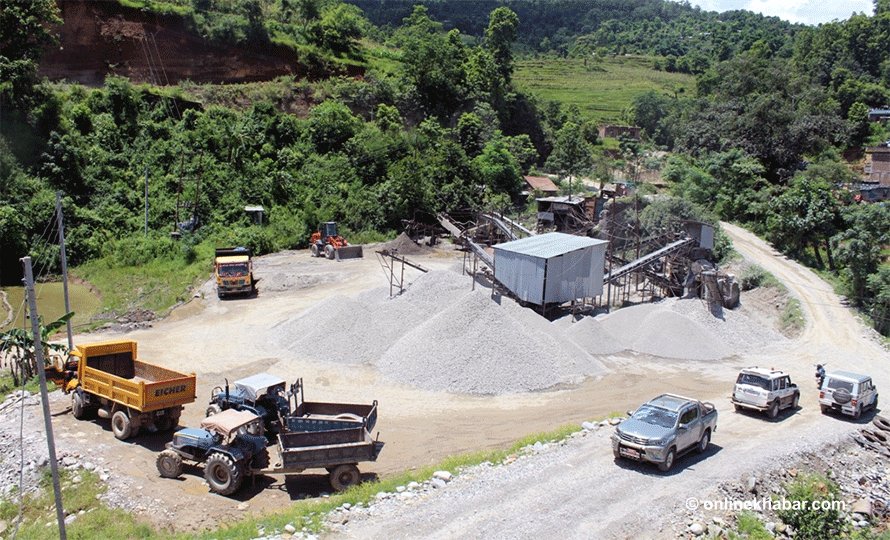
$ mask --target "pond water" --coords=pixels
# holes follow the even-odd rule
[[[5,292],[5,301],[0,302],[0,332],[16,327],[31,330],[31,321],[25,317],[28,311],[24,287],[1,287],[0,291]],[[34,288],[37,299],[37,307],[38,313],[45,323],[54,321],[65,314],[65,308],[63,286],[62,282],[52,282],[48,283],[37,283]],[[87,325],[92,317],[99,309],[99,297],[83,284],[69,283],[68,289],[70,310],[76,312],[71,324],[75,328],[79,325]]]

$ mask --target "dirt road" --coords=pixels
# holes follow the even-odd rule
[[[126,337],[138,341],[140,359],[199,375],[198,402],[186,407],[181,425],[198,425],[213,386],[264,370],[290,380],[303,377],[309,401],[380,402],[377,429],[386,445],[378,462],[361,466],[366,479],[438,461],[446,456],[482,448],[503,447],[526,434],[598,418],[634,407],[647,398],[669,390],[715,402],[722,416],[712,448],[705,456],[682,459],[675,473],[662,477],[646,466],[613,463],[607,435],[593,435],[559,449],[542,463],[510,466],[510,478],[481,476],[460,501],[432,500],[395,515],[347,526],[343,538],[403,537],[408,538],[524,538],[542,531],[563,531],[565,537],[657,536],[661,516],[671,515],[689,494],[704,492],[721,479],[737,477],[740,472],[813,441],[836,437],[856,427],[853,423],[819,415],[812,383],[812,363],[827,359],[829,367],[871,372],[880,388],[890,388],[887,354],[865,336],[867,332],[813,274],[775,255],[758,239],[727,225],[740,251],[782,279],[802,302],[809,321],[804,338],[715,361],[678,361],[626,352],[601,358],[611,373],[562,390],[485,397],[419,390],[385,381],[372,366],[314,361],[306,348],[282,347],[277,338],[277,323],[312,313],[312,307],[339,294],[349,298],[373,289],[388,289],[389,279],[367,246],[364,259],[337,262],[311,258],[307,251],[274,254],[256,260],[261,292],[257,298],[218,300],[209,282],[194,300],[151,328],[121,334],[109,332],[76,337],[77,343]],[[246,513],[269,511],[328,490],[325,476],[308,474],[286,478],[263,478],[230,498],[209,494],[200,468],[188,468],[180,481],[158,478],[154,458],[170,436],[145,434],[127,443],[115,440],[106,421],[77,422],[67,410],[70,400],[55,395],[53,405],[58,450],[89,459],[110,471],[109,482],[128,497],[121,504],[160,527],[183,530],[212,528]],[[787,370],[803,389],[802,408],[776,422],[732,411],[727,397],[738,369],[752,365],[770,365]],[[459,264],[460,254],[447,251],[412,258],[434,271]],[[347,357],[351,351],[338,349],[335,322],[330,337],[310,346],[330,348]],[[415,279],[420,273],[407,268],[406,279]]]

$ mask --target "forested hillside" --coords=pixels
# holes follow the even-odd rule
[[[280,46],[319,70],[311,81],[298,72],[253,86],[212,86],[183,81],[161,86],[112,75],[101,84],[40,81],[37,70],[41,54],[60,47],[53,34],[59,11],[52,0],[4,0],[0,28],[0,232],[4,283],[17,272],[18,258],[28,252],[53,271],[59,268],[57,248],[43,239],[53,220],[55,192],[62,192],[70,263],[136,267],[158,259],[194,261],[201,247],[220,243],[246,245],[261,253],[304,246],[319,220],[337,220],[353,238],[381,238],[399,231],[403,219],[424,219],[440,211],[483,209],[525,211],[522,174],[591,175],[608,182],[625,169],[660,166],[649,150],[671,151],[663,174],[675,199],[653,205],[652,210],[687,217],[734,220],[748,225],[783,249],[836,277],[852,299],[885,331],[890,300],[890,271],[883,248],[890,243],[890,216],[885,205],[852,203],[864,148],[890,138],[886,126],[868,122],[868,109],[890,104],[890,0],[877,0],[875,14],[809,28],[745,12],[709,13],[674,2],[532,1],[424,3],[260,0],[122,0],[121,6],[175,21],[191,41],[209,46],[232,44],[266,53]],[[601,59],[626,53],[658,70],[695,74],[695,93],[659,88],[628,97],[622,120],[644,127],[644,143],[597,141],[597,126],[574,108],[516,88],[516,61],[578,59],[587,70],[604,70]],[[175,211],[181,176],[200,176],[195,223]],[[253,225],[244,205],[264,206],[264,225]],[[343,77],[345,64],[362,68],[363,77]],[[186,233],[178,244],[169,238],[174,229]],[[130,37],[120,33],[121,50]]]

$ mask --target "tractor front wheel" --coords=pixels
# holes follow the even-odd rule
[[[165,478],[177,478],[182,474],[183,464],[181,456],[174,451],[169,449],[161,452],[156,459],[156,466],[160,475]]]

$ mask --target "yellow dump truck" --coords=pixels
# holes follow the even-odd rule
[[[140,429],[152,426],[161,431],[168,431],[177,426],[184,405],[196,400],[196,377],[194,373],[187,375],[137,360],[137,342],[129,340],[118,340],[78,345],[67,365],[72,366],[76,362],[76,375],[65,387],[72,392],[72,411],[75,418],[81,419],[96,414],[101,418],[110,418],[112,431],[117,439],[124,440],[135,436]]]
[[[253,274],[252,259],[252,252],[246,247],[225,247],[215,249],[214,269],[216,280],[218,297],[245,294],[253,294],[256,290],[257,280]]]

